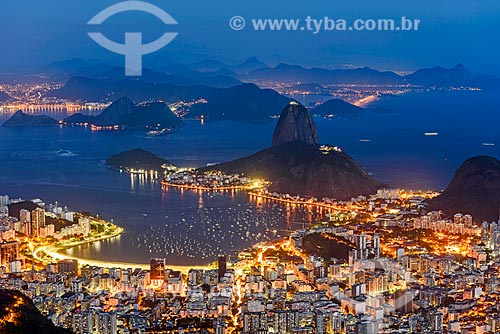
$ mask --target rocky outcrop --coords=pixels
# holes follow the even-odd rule
[[[303,106],[292,102],[282,113],[278,122],[273,140],[273,146],[247,157],[233,161],[201,169],[201,171],[217,170],[227,173],[239,173],[266,180],[272,183],[269,190],[273,192],[310,196],[320,198],[326,197],[341,200],[346,200],[361,195],[370,195],[383,185],[372,177],[349,156],[338,147],[318,144],[316,128],[312,118],[308,111]]]
[[[450,216],[456,213],[470,214],[476,222],[488,221],[490,222],[499,220],[500,204],[500,160],[489,156],[479,156],[468,159],[459,167],[450,183],[443,193],[429,202],[428,210],[441,210],[445,213]]]
[[[272,143],[272,147],[295,141],[300,141],[312,145],[318,145],[318,137],[317,130],[311,115],[305,107],[298,103],[291,101],[288,105],[282,112],[274,132]]]

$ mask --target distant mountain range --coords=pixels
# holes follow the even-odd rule
[[[442,194],[429,202],[428,210],[441,210],[451,217],[454,213],[471,214],[474,220],[478,222],[487,221],[489,222],[498,221],[500,213],[500,161],[495,158],[487,156],[479,156],[468,159],[459,167],[450,183]]]
[[[63,87],[49,92],[46,96],[72,100],[97,101],[111,101],[126,96],[136,101],[162,100],[168,103],[205,99],[209,102],[193,106],[188,117],[199,117],[203,114],[206,118],[245,121],[264,121],[278,114],[290,100],[271,90],[261,89],[249,82],[260,82],[271,81],[294,84],[287,88],[289,90],[308,91],[320,94],[331,94],[325,86],[333,84],[364,85],[413,85],[425,87],[437,86],[442,87],[458,87],[467,86],[485,89],[500,89],[500,78],[493,76],[473,76],[462,64],[451,68],[436,67],[418,70],[411,74],[403,76],[390,71],[380,71],[366,67],[354,69],[340,69],[306,68],[298,65],[280,64],[274,67],[270,67],[255,57],[236,65],[228,65],[220,61],[205,59],[189,64],[180,63],[164,57],[154,57],[155,61],[147,62],[152,68],[143,68],[143,77],[137,78],[124,77],[124,68],[102,63],[91,63],[78,59],[51,64],[46,70],[52,73],[63,73],[67,76],[72,75]],[[355,115],[360,110],[335,100],[317,108],[312,113],[322,115],[334,115],[343,117]]]
[[[203,85],[211,87],[226,88],[241,84],[242,82],[236,78],[237,74],[229,70],[222,69],[213,71],[202,72],[194,70],[187,70],[183,72],[179,72],[174,74],[168,74],[155,71],[145,68],[139,80],[144,82],[160,84],[168,84],[184,86]],[[82,76],[87,78],[96,79],[108,82],[114,83],[125,80],[130,79],[124,75],[124,67],[112,67],[103,71],[95,72],[88,72],[84,71],[76,72],[76,76]]]
[[[4,127],[14,127],[37,126],[51,126],[59,124],[59,122],[53,118],[45,115],[30,115],[26,114],[21,111],[18,111],[13,115],[6,121],[1,125]]]
[[[146,57],[143,64],[145,69],[149,71],[164,73],[165,75],[180,74],[192,71],[193,72],[204,73],[217,72],[222,70],[231,72],[235,74],[245,74],[260,69],[269,67],[263,62],[254,56],[236,65],[229,65],[220,61],[206,58],[192,63],[184,63],[162,56],[155,56],[150,58]],[[71,76],[78,75],[90,75],[93,73],[105,72],[114,68],[121,68],[123,74],[123,68],[103,62],[90,62],[79,58],[58,61],[48,65],[43,70],[50,74]]]
[[[457,65],[451,68],[436,67],[418,70],[411,74],[403,76],[390,71],[378,71],[367,67],[354,69],[336,69],[332,70],[319,68],[306,68],[297,65],[279,64],[276,67],[259,69],[239,78],[245,81],[266,80],[300,82],[305,84],[361,84],[397,85],[408,84],[429,87],[433,86],[452,87],[471,86],[486,89],[491,89],[500,87],[500,79],[494,76],[481,76],[475,77],[462,65]]]
[[[176,85],[205,85],[213,87],[227,88],[242,82],[253,82],[270,80],[281,82],[300,82],[299,86],[306,84],[317,84],[320,91],[321,85],[334,84],[361,84],[398,85],[405,84],[418,85],[426,87],[435,86],[449,87],[470,86],[486,89],[498,89],[500,85],[500,78],[490,75],[474,76],[462,65],[457,65],[451,68],[436,67],[420,69],[409,75],[400,75],[391,71],[380,71],[367,67],[351,69],[341,69],[307,68],[302,66],[280,63],[274,67],[269,66],[254,56],[236,65],[229,65],[221,61],[210,59],[205,59],[192,63],[181,63],[158,55],[144,64],[143,79],[148,82],[165,83]],[[46,67],[47,72],[55,74],[63,74],[67,76],[81,76],[99,79],[124,80],[124,69],[104,63],[90,63],[78,58],[54,63]]]
[[[470,72],[462,65],[456,65],[455,67],[448,69],[441,67],[436,67],[417,70],[413,73],[404,77],[405,82],[417,85],[428,86],[457,86],[466,85],[471,82],[472,76]]]
[[[289,81],[293,81],[305,83],[330,84],[371,84],[375,83],[382,84],[394,84],[403,82],[402,77],[393,72],[381,72],[367,67],[355,69],[347,69],[331,70],[319,68],[313,68],[309,69],[298,65],[280,64],[273,68],[265,68],[254,71],[243,77],[244,80],[268,80],[285,82]]]
[[[130,79],[114,83],[81,77],[76,77],[69,80],[64,87],[58,90],[52,91],[51,94],[60,98],[75,100],[80,99],[92,101],[98,101],[106,99],[117,99],[126,95],[136,101],[155,100],[162,100],[168,102],[189,101],[205,99],[209,102],[192,106],[189,117],[195,117],[203,115],[207,118],[216,119],[223,119],[243,121],[264,121],[279,113],[290,100],[274,91],[269,89],[261,89],[253,84],[242,84],[225,89],[205,86],[179,86],[168,84],[156,84]]]
[[[340,149],[326,145],[319,146],[316,127],[307,109],[296,102],[292,102],[282,112],[273,136],[273,146],[241,159],[200,169],[203,171],[216,170],[228,173],[241,173],[252,177],[264,179],[272,182],[269,190],[273,192],[310,196],[321,198],[326,197],[342,200],[346,200],[356,196],[373,194],[383,185],[374,179],[350,157]]]
[[[79,114],[75,114],[66,118],[64,122],[68,124],[77,124],[86,123],[98,126],[112,126],[117,125],[128,128],[145,128],[166,129],[164,128],[174,129],[180,126],[182,122],[169,108],[166,104],[161,102],[145,103],[136,106],[133,101],[127,97],[122,97],[114,102],[98,116],[91,116]]]

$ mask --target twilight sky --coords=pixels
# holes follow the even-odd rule
[[[160,20],[148,14],[137,12],[123,13],[110,18],[99,28],[87,26],[86,22],[103,9],[121,1],[113,0],[3,0],[1,5],[0,24],[0,33],[2,44],[0,55],[0,70],[5,72],[28,67],[41,66],[56,60],[78,58],[121,62],[123,58],[101,48],[87,36],[87,32],[94,31],[102,32],[110,39],[123,42],[125,30],[143,32],[145,41],[151,41],[162,35],[165,30],[179,32],[177,39],[157,53],[169,57],[188,62],[192,59],[185,54],[192,53],[221,60],[238,61],[253,56],[269,61],[281,61],[306,65],[329,65],[351,64],[391,70],[406,70],[437,65],[450,66],[462,63],[475,74],[490,73],[500,75],[500,47],[498,41],[500,30],[500,1],[496,0],[320,0],[256,0],[248,1],[226,0],[150,0],[149,2],[162,8],[178,21],[179,25],[165,27]],[[317,34],[307,31],[286,32],[282,31],[252,31],[249,21],[253,18],[304,19],[307,15],[319,19],[325,16],[336,19],[352,20],[357,19],[399,18],[404,16],[421,20],[420,30],[407,32],[400,31],[388,32],[323,31]],[[247,27],[241,31],[233,31],[228,24],[230,18],[237,15],[244,17],[247,21]]]

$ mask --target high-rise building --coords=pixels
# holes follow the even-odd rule
[[[73,259],[66,259],[58,261],[57,265],[57,269],[58,273],[65,273],[77,275],[78,273],[78,261]]]
[[[377,323],[367,318],[362,317],[359,323],[357,324],[356,329],[356,333],[361,334],[375,334],[378,332]]]
[[[218,280],[220,283],[225,274],[227,270],[227,264],[226,257],[224,256],[219,256],[218,259]]]
[[[356,237],[356,241],[357,259],[366,259],[367,257],[367,237],[365,234],[361,234]]]
[[[9,203],[9,196],[7,195],[2,195],[4,196],[0,196],[0,207],[7,206]]]
[[[20,273],[22,269],[22,265],[21,261],[17,260],[9,263],[9,272],[12,273]]]
[[[469,228],[473,226],[473,219],[471,215],[467,214],[465,216],[464,214],[464,219],[466,227],[470,227]]]
[[[0,243],[0,266],[3,266],[8,267],[10,262],[12,262],[18,259],[19,257],[19,242],[17,241],[10,241],[12,242],[8,242]]]
[[[267,317],[266,312],[243,312],[243,331],[247,333],[256,333],[260,331],[268,331],[269,327],[268,326],[268,321]]]
[[[151,280],[164,280],[165,278],[165,272],[166,262],[164,258],[152,258],[150,261],[150,276]]]
[[[27,236],[31,236],[32,234],[32,226],[31,222],[26,222],[22,224],[22,228],[21,229],[22,233],[26,235]]]
[[[116,313],[99,312],[98,315],[98,333],[103,334],[116,334],[117,332],[117,322]]]
[[[410,291],[398,290],[395,294],[395,308],[396,312],[405,314],[414,312],[413,311],[413,293]]]
[[[222,317],[220,317],[215,320],[215,334],[226,334],[226,320]]]
[[[20,220],[18,220],[22,223],[31,222],[31,212],[29,210],[21,209],[19,215],[20,213]]]
[[[438,311],[431,314],[431,322],[432,330],[441,332],[443,328],[443,315],[442,313]]]
[[[39,236],[39,229],[43,227],[45,227],[45,210],[41,208],[38,208],[31,212],[32,228],[32,235],[35,236]]]
[[[372,243],[374,256],[375,258],[379,258],[380,256],[380,235],[378,234],[374,234],[373,238],[373,242]]]
[[[325,315],[320,311],[316,311],[315,314],[315,333],[318,334],[324,334],[325,332]]]
[[[91,228],[90,219],[87,217],[83,217],[78,220],[78,223],[82,231],[82,233],[85,237],[86,236],[91,233]]]

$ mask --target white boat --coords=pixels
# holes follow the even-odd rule
[[[165,129],[157,130],[152,130],[147,132],[147,135],[151,137],[159,136],[164,135],[170,134],[174,132],[174,130],[169,128],[163,128]]]
[[[440,134],[437,132],[425,132],[424,135],[427,136],[437,136]]]

